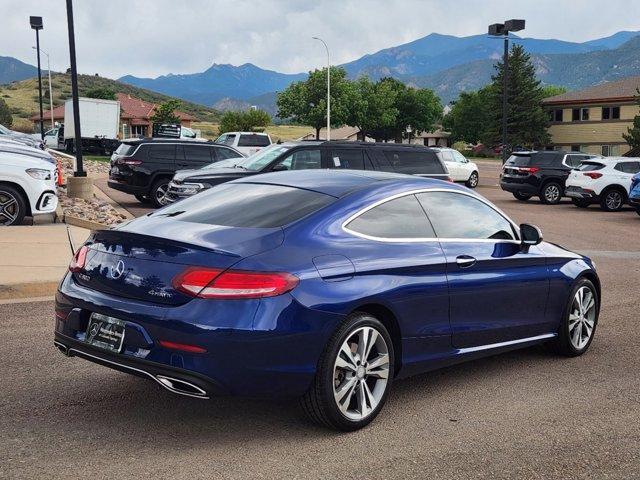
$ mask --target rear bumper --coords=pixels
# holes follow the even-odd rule
[[[110,179],[108,182],[108,186],[113,189],[126,193],[134,195],[135,194],[143,194],[143,195],[148,193],[148,187],[133,186],[131,185]]]
[[[72,275],[66,275],[56,295],[55,341],[70,354],[105,366],[152,379],[171,391],[159,376],[186,382],[203,390],[205,395],[189,395],[204,398],[211,395],[226,394],[256,397],[294,397],[303,395],[308,389],[315,374],[318,360],[330,336],[344,316],[338,314],[322,312],[304,307],[289,294],[256,300],[213,301],[194,299],[181,306],[166,306],[110,295],[83,287],[74,282]],[[121,353],[108,352],[90,345],[84,341],[90,315],[95,312],[118,318],[126,323],[124,344]],[[195,353],[165,348],[160,345],[161,340],[199,346],[206,349],[206,353]]]
[[[538,194],[538,187],[529,183],[519,182],[514,182],[507,180],[501,179],[500,184],[501,189],[508,192],[515,193],[519,193],[528,194],[533,196]]]
[[[591,200],[597,200],[598,196],[593,190],[583,189],[585,188],[574,186],[567,186],[565,189],[565,196],[572,198],[578,199]]]

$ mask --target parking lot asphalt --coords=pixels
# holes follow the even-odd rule
[[[640,217],[630,210],[609,214],[594,206],[582,211],[568,202],[550,207],[533,200],[522,204],[497,188],[480,187],[478,191],[494,202],[516,221],[539,224],[546,239],[591,255],[597,264],[603,287],[602,312],[594,341],[587,355],[574,359],[558,358],[541,347],[522,350],[398,381],[383,411],[370,427],[354,433],[339,434],[308,424],[292,400],[275,402],[219,397],[206,402],[174,396],[147,380],[132,377],[82,360],[66,358],[52,347],[53,302],[0,305],[0,371],[3,381],[0,398],[0,478],[307,478],[444,478],[567,478],[640,478],[640,357],[638,353],[638,301],[640,297]]]

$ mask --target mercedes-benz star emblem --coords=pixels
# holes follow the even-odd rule
[[[114,279],[118,279],[123,275],[125,268],[124,262],[122,260],[118,260],[117,264],[111,266],[110,269],[110,273],[112,278]]]
[[[95,337],[98,333],[100,328],[100,324],[95,323],[91,326],[90,333],[91,337]]]

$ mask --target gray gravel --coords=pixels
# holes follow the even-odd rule
[[[522,205],[500,190],[481,189],[517,220],[540,224],[547,239],[593,253],[602,278],[604,294],[600,325],[589,353],[577,359],[558,358],[539,347],[489,358],[397,382],[384,410],[371,427],[351,434],[337,434],[308,424],[293,402],[263,402],[223,397],[206,402],[172,396],[149,381],[133,377],[77,359],[66,359],[52,347],[53,311],[51,302],[0,305],[0,372],[3,383],[0,398],[0,478],[305,478],[445,478],[567,478],[640,478],[640,358],[638,354],[638,302],[640,291],[640,258],[611,252],[640,252],[640,218],[634,212],[604,213],[593,207],[584,212],[567,203],[554,207],[531,202]]]

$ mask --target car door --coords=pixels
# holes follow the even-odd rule
[[[618,163],[614,168],[615,172],[616,182],[611,183],[617,183],[623,186],[628,193],[630,191],[633,176],[640,170],[640,162],[631,161],[627,161]]]
[[[450,151],[443,150],[439,152],[441,158],[444,162],[449,172],[449,174],[453,181],[459,181],[463,180],[462,175],[461,169],[456,159],[455,159]]]
[[[455,150],[451,150],[450,152],[456,164],[459,176],[459,180],[456,179],[456,181],[468,181],[473,169],[466,157],[459,152]]]
[[[363,148],[331,148],[327,167],[333,169],[372,170],[371,162]]]
[[[522,249],[515,227],[506,217],[478,197],[464,192],[442,191],[431,191],[417,194],[440,242],[446,259],[450,304],[450,316],[453,346],[460,349],[478,347],[532,337],[549,332],[550,325],[544,317],[549,288],[549,283],[545,255],[538,246]]]
[[[360,302],[384,303],[393,311],[400,323],[402,338],[403,373],[407,374],[420,370],[419,364],[427,363],[451,350],[451,334],[449,318],[449,300],[446,273],[446,262],[443,252],[432,228],[415,195],[407,194],[399,197],[394,196],[369,206],[347,220],[342,228],[351,235],[340,242],[348,242],[349,260],[353,263],[355,271],[355,282],[361,282],[361,289],[369,292],[370,298],[358,298]],[[361,290],[354,287],[353,292]]]

